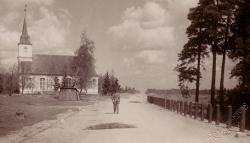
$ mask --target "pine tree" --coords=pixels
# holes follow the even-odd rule
[[[102,87],[104,80],[105,76],[104,78],[105,75],[99,74],[98,79],[98,93],[101,93],[99,94],[103,93],[103,85]]]
[[[233,50],[229,53],[229,57],[234,60],[238,62],[231,72],[231,77],[237,77],[239,82],[237,88],[239,88],[242,92],[249,93],[250,91],[250,15],[250,4],[248,0],[238,0],[236,4],[237,4],[237,6],[235,12],[235,20],[233,24],[232,30],[234,34],[233,37],[235,41],[235,46]]]
[[[219,47],[221,50],[222,57],[221,76],[220,83],[219,98],[220,108],[223,113],[225,112],[226,105],[225,104],[225,92],[224,83],[225,67],[226,57],[227,51],[231,50],[234,44],[232,40],[232,34],[230,29],[231,29],[233,21],[235,8],[235,4],[234,0],[221,0],[220,8],[219,11],[222,16],[220,21],[219,22],[221,26],[220,25],[220,30],[222,33],[223,43],[222,41],[220,45],[219,43]]]
[[[207,32],[207,43],[211,46],[212,58],[212,71],[211,90],[211,96],[210,101],[212,105],[214,105],[215,93],[216,71],[216,59],[217,54],[221,54],[220,44],[224,42],[225,31],[224,33],[223,28],[225,26],[221,21],[223,17],[223,15],[221,12],[222,4],[222,0],[213,0],[215,1],[207,0],[201,0],[201,2],[205,4],[204,12],[204,16],[205,15],[208,28],[206,34]]]
[[[102,87],[103,89],[103,94],[106,95],[110,92],[110,85],[111,87],[110,79],[108,71],[105,75],[105,76]]]
[[[191,22],[190,26],[187,28],[186,32],[188,36],[189,40],[184,46],[183,50],[178,55],[179,58],[178,61],[181,61],[181,64],[178,64],[175,70],[179,72],[178,79],[179,77],[179,86],[182,91],[184,97],[188,97],[189,95],[188,90],[188,86],[184,84],[187,83],[191,83],[196,80],[196,87],[195,102],[199,102],[199,88],[201,75],[200,68],[201,64],[201,60],[208,56],[207,47],[206,45],[207,43],[206,31],[207,27],[208,27],[203,13],[204,6],[203,2],[196,7],[190,9],[190,13],[188,14],[188,18]]]
[[[114,85],[115,93],[119,92],[121,88],[121,86],[120,86],[118,78],[115,78]]]

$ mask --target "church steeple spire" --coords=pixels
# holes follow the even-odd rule
[[[19,41],[18,46],[19,44],[32,45],[29,39],[31,38],[29,37],[28,33],[26,19],[26,9],[27,5],[25,5],[25,9],[24,12],[25,10],[25,15],[24,19],[23,26],[22,34],[20,38],[20,43]]]

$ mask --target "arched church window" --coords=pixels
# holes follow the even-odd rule
[[[27,53],[27,47],[24,47],[24,53]]]

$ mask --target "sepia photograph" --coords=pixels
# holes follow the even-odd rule
[[[0,143],[213,143],[250,143],[250,1],[246,0],[0,0]]]

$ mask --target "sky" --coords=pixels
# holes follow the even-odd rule
[[[122,87],[129,86],[144,91],[149,88],[165,89],[178,88],[178,73],[172,69],[179,63],[177,54],[182,50],[183,46],[188,40],[187,36],[185,32],[190,23],[186,18],[190,8],[197,6],[198,0],[70,0],[0,0],[0,49],[1,65],[6,68],[17,62],[17,52],[18,48],[17,44],[20,39],[24,16],[24,7],[27,5],[26,19],[31,43],[33,44],[33,54],[69,55],[73,55],[80,45],[80,34],[86,29],[87,37],[95,42],[95,46],[96,70],[98,74],[104,74],[108,71],[114,70],[115,75],[119,80]],[[210,89],[211,85],[211,81],[212,55],[211,57],[204,60],[205,71],[202,71],[202,79],[200,85],[201,89]],[[227,58],[226,62],[225,85],[226,88],[232,88],[238,83],[235,78],[230,79],[230,72],[235,64]],[[222,57],[217,55],[217,64],[216,87],[219,87],[221,61]],[[190,84],[190,88],[194,88],[194,84]]]

